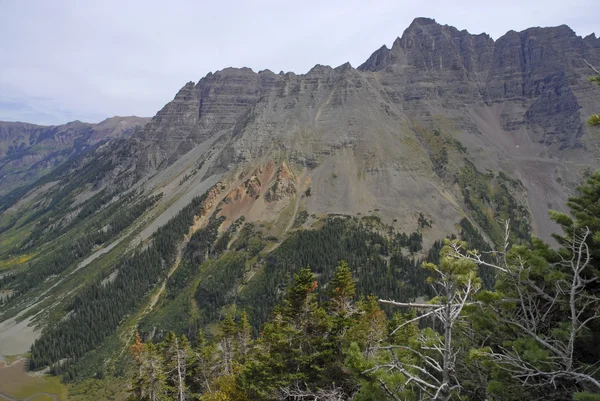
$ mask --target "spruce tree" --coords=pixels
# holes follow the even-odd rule
[[[199,394],[204,393],[209,393],[213,391],[211,384],[217,373],[218,364],[217,355],[217,350],[214,344],[207,341],[201,328],[198,332],[196,341],[193,352],[193,356],[191,372],[193,378],[192,380],[194,392]]]
[[[328,285],[329,290],[327,292],[331,300],[331,304],[329,310],[332,315],[344,318],[356,311],[352,302],[356,292],[356,286],[355,281],[346,261],[341,261],[336,270],[332,279]]]
[[[387,336],[387,319],[385,313],[380,307],[376,296],[370,295],[369,297],[358,302],[357,305],[360,316],[356,324],[351,327],[349,335],[350,340],[357,343],[366,358],[370,358],[374,355],[375,349]]]
[[[595,73],[595,75],[594,75],[589,78],[590,82],[594,82],[600,85],[600,72],[592,66],[589,63],[588,65]],[[600,126],[600,114],[592,114],[589,119],[588,121],[589,125],[594,126]]]
[[[239,364],[244,364],[249,353],[252,345],[251,328],[246,311],[243,311],[237,328],[236,349],[236,359]]]
[[[233,371],[233,365],[235,354],[235,346],[237,330],[235,322],[232,315],[228,313],[219,325],[219,344],[221,353],[222,371],[225,374],[231,374]]]

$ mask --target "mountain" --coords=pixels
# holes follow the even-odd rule
[[[510,32],[496,41],[484,34],[476,35],[438,24],[430,19],[418,18],[390,48],[381,48],[356,70],[347,64],[336,68],[318,65],[304,75],[273,73],[267,70],[255,73],[248,69],[226,69],[207,76],[196,84],[186,83],[171,103],[164,107],[136,138],[132,181],[166,169],[182,156],[199,158],[205,146],[212,146],[213,165],[206,164],[207,171],[219,173],[282,156],[299,168],[296,180],[306,171],[305,183],[295,183],[303,188],[310,180],[314,195],[307,204],[310,213],[366,212],[378,208],[385,218],[414,223],[414,211],[418,209],[434,218],[440,232],[450,232],[461,209],[459,192],[457,202],[449,200],[448,188],[440,189],[440,178],[435,172],[433,146],[424,131],[437,130],[463,144],[479,170],[504,171],[522,182],[537,232],[544,238],[551,227],[546,214],[548,203],[559,208],[579,178],[583,167],[597,163],[597,140],[584,122],[597,104],[599,95],[586,79],[591,72],[584,60],[597,66],[600,39],[594,37],[580,38],[567,26],[529,29],[520,33]]]
[[[83,152],[91,150],[95,145],[113,138],[129,137],[137,129],[143,126],[150,119],[131,116],[133,117],[115,117],[109,118],[97,124],[93,124],[76,121],[57,126],[43,126],[18,122],[0,122],[0,195],[6,194],[17,187],[26,185],[35,181],[43,175],[51,171],[57,166],[67,159]]]
[[[486,34],[476,35],[418,17],[391,46],[380,48],[356,69],[348,63],[335,68],[318,65],[305,74],[226,68],[184,85],[171,101],[130,138],[117,138],[69,160],[22,191],[13,191],[0,198],[0,272],[7,301],[0,311],[0,354],[24,353],[35,338],[30,367],[52,366],[68,378],[94,375],[99,364],[117,370],[135,331],[158,339],[171,329],[193,335],[198,327],[209,326],[233,306],[246,310],[255,329],[265,321],[295,272],[309,264],[325,282],[340,259],[348,260],[361,293],[406,300],[429,295],[419,266],[422,260],[437,260],[442,238],[456,234],[482,250],[503,245],[507,218],[512,242],[529,243],[532,234],[548,240],[556,228],[546,214],[549,208],[560,210],[581,179],[599,166],[599,133],[584,122],[600,106],[600,93],[586,78],[592,73],[586,63],[600,66],[600,38],[578,36],[567,26],[512,31],[495,41]],[[493,276],[483,271],[485,285],[493,286]],[[16,330],[25,333],[17,340],[6,338]]]

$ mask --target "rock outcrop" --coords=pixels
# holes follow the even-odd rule
[[[241,170],[254,171],[272,161],[286,163],[299,181],[275,178],[277,185],[260,177],[260,184],[248,181],[229,199],[231,208],[242,194],[256,200],[261,196],[269,203],[278,202],[303,190],[301,182],[311,182],[311,196],[301,200],[308,213],[366,213],[376,209],[388,221],[396,220],[399,225],[416,225],[415,212],[433,217],[435,232],[442,236],[454,231],[465,207],[455,175],[466,157],[481,171],[503,171],[523,182],[537,233],[546,239],[553,228],[547,216],[547,207],[560,208],[588,166],[597,167],[600,154],[600,140],[584,122],[600,103],[600,91],[587,81],[590,71],[585,61],[600,66],[600,40],[592,35],[582,39],[566,26],[510,32],[495,41],[486,34],[474,35],[426,18],[416,18],[389,50],[384,45],[356,69],[347,63],[336,68],[317,65],[304,75],[230,68],[208,74],[197,83],[188,82],[153,119],[128,140],[114,143],[100,155],[112,169],[96,181],[95,188],[119,183],[128,188],[141,184],[153,190],[185,177],[195,177],[175,191],[180,194],[197,187],[210,177],[236,184],[229,192],[243,184],[227,174],[238,175]],[[451,144],[458,152],[430,148]],[[435,131],[443,141],[434,141],[426,135]]]
[[[437,218],[442,230],[451,230],[460,210],[441,188],[427,150],[414,124],[442,130],[459,140],[480,169],[505,170],[523,181],[531,197],[529,201],[541,232],[549,229],[545,211],[536,211],[538,204],[560,205],[570,192],[563,184],[574,185],[581,175],[580,163],[596,166],[600,143],[585,124],[586,117],[600,105],[600,93],[585,79],[590,72],[584,60],[600,66],[600,41],[592,35],[585,38],[578,37],[569,27],[533,28],[520,32],[511,31],[495,41],[486,34],[474,35],[426,18],[417,18],[393,44],[391,49],[383,46],[356,69],[347,64],[334,68],[318,65],[303,75],[229,68],[209,74],[196,84],[189,82],[135,137],[134,162],[137,179],[167,167],[199,145],[210,142],[216,155],[208,173],[222,173],[245,163],[259,163],[265,159],[277,160],[282,154],[294,165],[307,169],[313,183],[313,194],[308,205],[311,212],[365,212],[376,207],[389,217],[411,219],[409,210],[419,209]],[[268,193],[266,198],[274,199],[277,195]]]

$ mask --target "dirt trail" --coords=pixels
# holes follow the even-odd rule
[[[191,235],[186,235],[182,243],[178,247],[176,259],[169,271],[166,278],[162,282],[160,286],[152,296],[150,300],[146,306],[136,319],[137,323],[145,316],[152,311],[155,306],[166,289],[166,283],[168,279],[177,269],[182,259],[184,249],[188,242]],[[135,335],[137,324],[132,325],[131,329],[119,337],[122,339],[128,339],[125,341],[127,345]],[[119,353],[119,358],[128,348],[128,346],[124,346]]]
[[[166,282],[178,268],[183,258],[183,253],[193,234],[196,231],[201,227],[202,218],[194,222],[194,223],[190,228],[188,232],[184,237],[183,241],[178,246],[176,258],[168,273],[166,278],[162,282],[160,286],[152,296],[150,300],[144,309],[137,318],[138,322],[145,316],[152,311],[155,306],[166,289]],[[125,335],[129,339],[134,338],[136,327],[134,324],[130,331]],[[126,346],[121,350],[120,355],[129,347]],[[128,344],[130,340],[127,341]]]
[[[294,204],[294,210],[288,224],[282,233],[282,236],[290,230],[295,222],[297,215],[298,210],[299,208],[300,200],[300,196],[298,193],[295,197]]]
[[[154,307],[158,301],[160,297],[164,292],[166,288],[166,282],[176,270],[178,268],[183,256],[183,252],[185,248],[189,242],[191,235],[186,235],[182,243],[178,247],[176,259],[168,273],[166,278],[163,281],[159,289],[152,297],[147,307],[144,312],[144,315],[151,311]]]
[[[13,398],[1,392],[0,393],[0,399],[4,399],[10,401],[28,401],[38,396],[45,396],[53,398],[54,401],[58,401],[58,396],[55,394],[43,392],[36,393],[28,397],[23,399],[19,399]]]
[[[294,203],[294,210],[287,225],[281,234],[282,239],[285,234],[292,228],[294,223],[295,223],[298,211],[302,198],[300,193],[300,189],[306,178],[307,172],[305,168],[302,173],[298,179],[298,188],[299,188],[298,192],[295,196]],[[276,244],[271,250],[271,251],[277,248],[282,242],[282,241]]]

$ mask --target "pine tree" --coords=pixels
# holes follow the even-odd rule
[[[572,198],[569,203],[575,218],[559,213],[552,213],[554,219],[564,227],[565,234],[557,237],[561,246],[556,252],[538,239],[533,239],[533,247],[519,246],[508,247],[508,223],[504,251],[498,253],[498,264],[487,262],[478,253],[459,246],[452,248],[456,257],[494,268],[498,275],[495,291],[481,293],[479,297],[482,308],[470,317],[486,346],[472,352],[472,356],[490,365],[494,386],[489,385],[494,394],[500,394],[504,399],[515,400],[537,395],[561,399],[571,398],[574,392],[582,389],[600,392],[600,380],[596,366],[598,351],[594,326],[600,320],[599,301],[596,289],[598,274],[591,255],[597,248],[593,233],[598,225],[594,213],[600,193],[596,177],[580,190],[581,196]]]
[[[367,298],[359,301],[357,305],[360,317],[354,326],[350,330],[349,336],[351,340],[357,343],[364,354],[366,358],[370,358],[374,355],[375,349],[387,335],[387,319],[385,313],[381,310],[376,296],[371,295]]]
[[[231,314],[227,314],[219,326],[219,344],[221,352],[222,372],[225,374],[231,374],[233,371],[233,365],[235,354],[235,346],[237,330],[235,322]]]
[[[138,334],[136,336],[136,342],[132,348],[132,354],[138,368],[136,376],[132,386],[133,390],[129,399],[132,401],[159,401],[168,400],[168,393],[169,389],[166,380],[167,376],[164,370],[164,360],[159,351],[152,343],[142,344]]]
[[[355,281],[346,261],[341,261],[336,270],[332,279],[328,285],[329,289],[327,292],[331,300],[331,305],[329,310],[332,315],[344,318],[356,311],[352,302],[356,292],[356,286]]]
[[[302,391],[308,390],[305,385],[317,387],[330,382],[331,378],[326,377],[325,373],[333,360],[333,350],[328,340],[330,324],[327,314],[318,304],[315,292],[318,286],[316,276],[307,268],[301,270],[295,277],[295,281],[287,290],[282,307],[276,309],[272,320],[264,325],[262,336],[257,343],[253,355],[253,360],[247,363],[241,379],[244,388],[248,389],[253,399],[267,399],[281,389],[290,389],[290,387],[300,386]]]
[[[131,396],[132,399],[141,400],[143,396],[143,385],[142,381],[143,369],[143,361],[145,350],[145,345],[142,341],[140,336],[138,332],[136,332],[135,337],[135,341],[131,348],[131,354],[134,361],[137,366],[137,372],[135,372],[134,378],[131,384],[132,385]]]
[[[167,375],[167,381],[171,397],[180,401],[184,401],[189,398],[189,389],[187,383],[187,370],[190,363],[191,353],[189,342],[184,335],[180,340],[171,330],[162,345],[165,365],[165,371]]]
[[[236,359],[239,364],[244,364],[249,353],[252,343],[251,328],[246,311],[243,311],[237,328],[236,351]]]
[[[439,265],[424,262],[423,267],[432,273],[428,280],[437,294],[429,303],[407,303],[385,300],[379,301],[394,306],[425,311],[419,317],[410,320],[401,319],[399,326],[391,332],[394,334],[424,317],[433,317],[441,326],[437,332],[428,328],[418,334],[418,341],[412,341],[410,333],[407,339],[409,344],[391,345],[387,347],[391,352],[391,360],[377,364],[366,372],[375,373],[383,369],[394,370],[406,378],[394,391],[390,390],[385,382],[380,383],[390,396],[397,396],[412,390],[420,392],[423,398],[439,401],[449,401],[461,387],[461,379],[457,374],[457,358],[458,350],[454,336],[459,324],[464,318],[463,309],[472,303],[472,296],[480,289],[480,281],[476,274],[477,266],[475,262],[454,255],[452,245],[465,247],[466,243],[459,241],[448,242],[441,252]]]
[[[599,71],[591,65],[590,64],[586,62],[590,68],[594,71],[595,75],[594,75],[589,78],[590,82],[594,82],[600,85],[600,71]],[[594,126],[600,126],[600,114],[592,114],[589,119],[588,121],[589,125]]]
[[[194,354],[191,371],[193,376],[193,381],[195,393],[210,393],[213,391],[211,384],[217,373],[218,364],[217,355],[217,350],[215,345],[206,341],[203,331],[199,329],[193,354]]]

